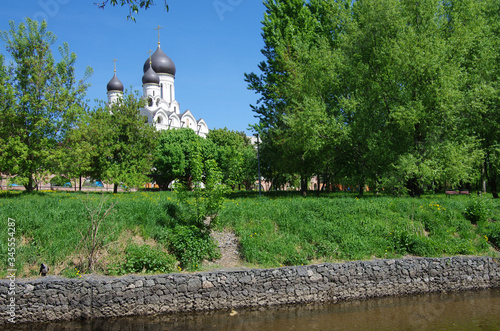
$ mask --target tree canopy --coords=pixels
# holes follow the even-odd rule
[[[254,183],[257,173],[256,154],[256,150],[244,133],[233,131],[225,128],[223,129],[215,129],[210,131],[207,136],[207,140],[211,141],[216,147],[214,156],[217,163],[223,174],[223,183],[234,189],[238,186],[243,185],[247,190]]]
[[[147,175],[151,173],[158,133],[154,126],[149,125],[139,111],[145,104],[146,100],[133,93],[126,92],[117,102],[100,108],[92,115],[91,120],[87,128],[95,139],[92,143],[94,147],[98,146],[97,154],[93,154],[92,169],[92,177],[114,184],[114,192],[120,184],[126,187],[136,187],[148,181]]]
[[[259,66],[261,74],[245,74],[248,85],[261,96],[253,109],[260,122],[254,127],[262,138],[262,156],[265,172],[274,168],[274,176],[300,175],[304,185],[313,174],[336,177],[335,182],[361,187],[387,188],[399,193],[421,194],[425,188],[459,187],[478,183],[482,177],[488,180],[490,189],[495,195],[497,190],[498,128],[499,122],[496,99],[499,95],[498,82],[498,1],[490,0],[480,2],[469,0],[452,1],[426,0],[416,2],[409,0],[311,0],[265,1],[266,11],[263,22],[264,54],[266,58]]]
[[[153,177],[158,185],[163,189],[167,189],[172,181],[177,180],[183,182],[190,188],[192,187],[193,169],[193,164],[192,160],[195,153],[199,153],[203,163],[208,159],[213,157],[215,148],[211,142],[200,137],[191,128],[183,128],[176,130],[165,130],[160,132],[157,146],[155,150],[154,167]]]
[[[88,86],[85,81],[92,73],[92,68],[87,68],[84,78],[77,82],[75,72],[76,55],[70,52],[66,43],[59,47],[59,62],[54,57],[51,50],[57,39],[48,29],[46,21],[38,22],[28,18],[17,26],[11,21],[9,31],[2,31],[1,36],[12,59],[9,65],[4,65],[4,57],[0,55],[0,171],[16,178],[16,182],[23,184],[27,191],[32,191],[44,176],[55,171],[53,156],[66,132],[72,128],[83,113],[85,92]]]

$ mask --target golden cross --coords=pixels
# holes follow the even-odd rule
[[[116,58],[111,62],[114,62],[114,71],[116,74],[116,62],[117,62]]]
[[[158,30],[158,45],[160,45],[160,29],[164,28],[158,25],[156,29],[154,30]]]
[[[149,50],[148,52],[149,56],[149,60],[151,60],[149,62],[151,67],[152,62],[151,57],[152,50]]]

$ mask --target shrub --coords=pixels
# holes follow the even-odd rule
[[[291,266],[308,264],[309,262],[308,255],[307,257],[305,253],[299,252],[290,252],[284,259],[282,264],[285,266]]]
[[[466,219],[470,221],[472,224],[476,224],[483,221],[486,221],[488,216],[488,212],[485,204],[483,200],[478,198],[479,199],[475,199],[469,203],[465,209],[464,215]]]
[[[199,228],[193,225],[188,226],[184,225],[178,225],[171,230],[167,240],[169,249],[176,257],[180,263],[180,266],[185,269],[192,270],[197,269],[199,264],[205,259],[215,259],[220,257],[220,253],[217,246],[214,241],[210,236],[208,231],[203,231]]]
[[[116,274],[139,273],[143,272],[148,273],[167,273],[172,272],[175,268],[176,261],[174,257],[158,249],[153,248],[147,245],[140,246],[136,245],[129,245],[126,250],[126,261],[117,267]]]

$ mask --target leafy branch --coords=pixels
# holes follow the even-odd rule
[[[98,8],[103,9],[108,5],[113,6],[129,6],[129,14],[126,19],[136,22],[135,18],[132,14],[138,14],[140,8],[146,10],[155,4],[153,0],[106,0],[100,2],[94,3]],[[168,12],[169,8],[166,0],[164,0],[164,7]]]

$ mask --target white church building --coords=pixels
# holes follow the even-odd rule
[[[196,120],[192,113],[188,110],[181,112],[180,103],[176,100],[175,91],[175,82],[176,68],[174,63],[169,56],[164,53],[160,47],[159,40],[157,49],[145,62],[143,68],[142,87],[143,85],[143,96],[146,100],[146,106],[140,110],[141,115],[147,116],[147,122],[154,126],[159,130],[163,130],[183,128],[190,128],[196,132],[200,137],[205,137],[209,130],[207,125],[203,119]],[[107,85],[108,104],[114,103],[122,96],[124,89],[123,85],[116,75],[116,66],[115,72],[113,77]]]

